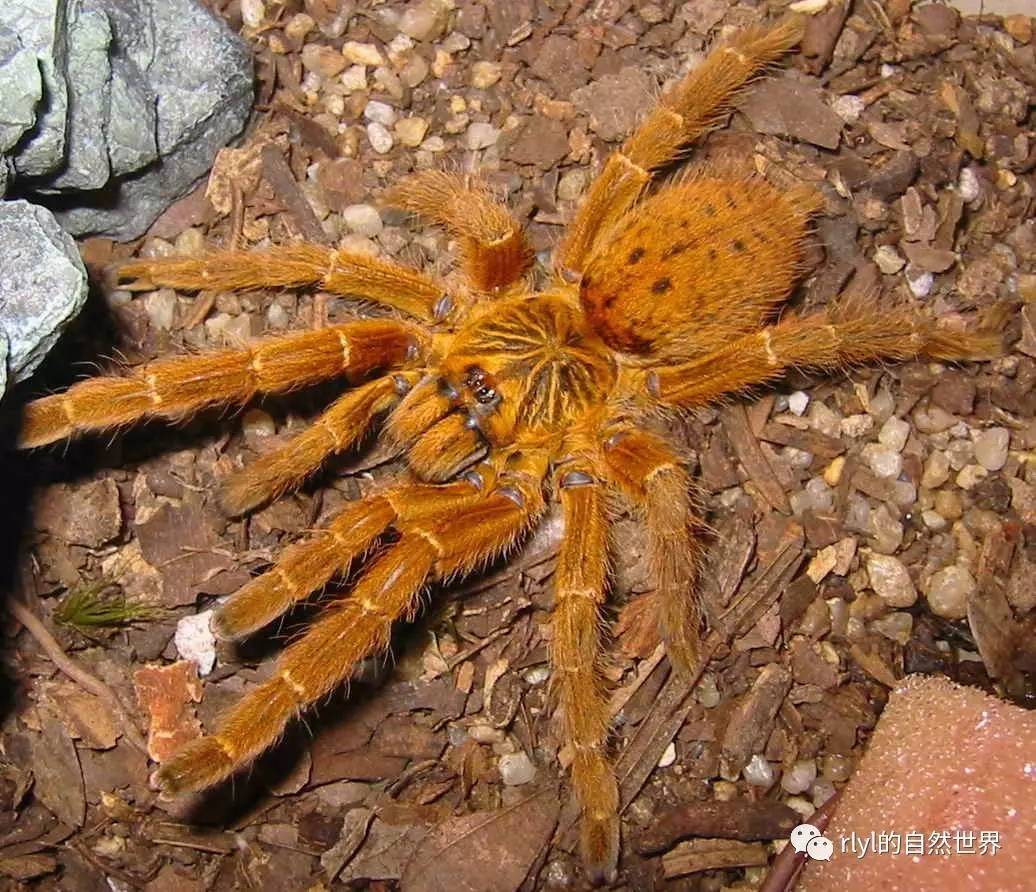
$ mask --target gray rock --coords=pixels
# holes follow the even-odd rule
[[[144,76],[131,59],[118,54],[111,58],[112,76],[109,88],[109,116],[105,123],[105,133],[112,175],[122,176],[139,170],[158,159],[157,131],[157,98],[144,80]]]
[[[104,128],[109,112],[111,66],[109,60],[109,49],[113,36],[108,17],[99,6],[99,0],[72,0],[68,29],[68,56],[67,63],[69,98],[66,163],[62,170],[50,180],[42,191],[77,189],[91,190],[101,188],[108,180],[110,173],[109,153]]]
[[[4,26],[0,26],[0,153],[5,153],[15,145],[26,131],[34,125],[36,120],[36,107],[42,96],[42,85],[39,64],[33,51],[25,47],[16,33]]]
[[[6,362],[0,363],[8,380],[17,381],[26,377],[38,366],[60,335],[66,324],[79,312],[87,297],[87,275],[73,240],[58,226],[49,211],[25,201],[0,201],[0,350],[6,352]]]
[[[245,46],[216,16],[192,0],[164,0],[153,5],[143,0],[101,0],[113,23],[117,44],[126,47],[126,58],[142,70],[147,84],[157,97],[157,142],[161,160],[101,192],[94,206],[64,207],[55,216],[73,235],[103,235],[125,240],[141,235],[165,208],[188,191],[209,169],[217,150],[242,131],[251,108],[253,79],[250,56]]]
[[[34,128],[20,146],[15,158],[15,167],[19,176],[42,176],[52,172],[62,164],[65,148],[68,95],[66,80],[67,47],[66,38],[67,0],[8,0],[0,5],[0,25],[18,34],[24,46],[36,54],[41,71],[46,101],[40,105]]]

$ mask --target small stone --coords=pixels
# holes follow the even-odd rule
[[[915,298],[923,298],[929,295],[934,284],[934,276],[931,272],[921,271],[909,265],[906,270],[906,276],[908,287]]]
[[[302,64],[305,69],[326,79],[336,77],[347,67],[347,61],[341,53],[328,46],[313,44],[308,44],[302,48],[301,57]]]
[[[937,615],[948,619],[957,620],[966,618],[968,599],[977,591],[976,581],[967,569],[954,565],[942,569],[933,574],[928,583],[926,596],[930,609]]]
[[[870,514],[869,524],[871,536],[873,537],[872,548],[876,551],[883,554],[893,554],[899,549],[903,539],[903,524],[894,517],[886,505],[882,504]]]
[[[587,182],[587,176],[584,170],[577,168],[566,171],[560,178],[557,189],[557,196],[560,201],[574,201],[580,198],[585,190]]]
[[[878,476],[883,478],[894,479],[898,477],[902,470],[902,457],[898,452],[883,444],[868,443],[862,449],[861,456],[873,472]]]
[[[393,136],[384,125],[378,122],[370,122],[367,126],[367,131],[368,139],[373,149],[380,154],[385,154],[391,150],[394,144]]]
[[[364,109],[364,117],[369,121],[374,121],[382,124],[388,127],[393,125],[396,121],[398,116],[396,110],[390,105],[384,102],[374,100],[368,101]]]
[[[216,639],[210,624],[214,611],[207,610],[200,613],[183,617],[178,621],[174,638],[174,644],[181,658],[192,662],[196,665],[199,676],[203,677],[212,671],[216,660]]]
[[[927,434],[940,433],[949,429],[960,420],[955,416],[936,405],[929,405],[916,408],[912,415],[915,425],[920,432]]]
[[[291,40],[302,41],[313,29],[316,25],[314,18],[306,13],[297,13],[289,19],[284,28],[285,35]]]
[[[754,754],[745,766],[743,770],[744,779],[749,785],[766,789],[772,787],[776,779],[773,766],[760,754]]]
[[[932,452],[925,464],[921,480],[921,486],[930,489],[935,489],[943,485],[949,478],[950,463],[946,454],[942,452]]]
[[[824,755],[821,760],[822,775],[829,780],[836,782],[846,782],[852,774],[854,763],[852,757],[835,753]]]
[[[401,84],[406,87],[413,88],[419,85],[427,78],[430,71],[430,65],[422,56],[414,54],[409,58],[403,68],[399,73],[399,79]]]
[[[930,509],[924,509],[921,514],[922,521],[928,529],[936,532],[941,531],[947,528],[948,524],[944,517],[934,510]]]
[[[961,197],[964,202],[969,203],[974,201],[979,198],[982,192],[981,180],[973,166],[969,166],[961,169],[958,182],[958,190]]]
[[[492,86],[498,82],[502,75],[502,67],[499,63],[488,61],[478,61],[473,64],[471,70],[471,85],[476,88],[481,89],[485,89]]]
[[[1034,20],[1033,16],[1021,13],[1004,16],[1004,28],[1012,37],[1021,44],[1027,44],[1032,42],[1034,31]],[[1030,14],[1033,9],[1029,9]]]
[[[398,120],[394,127],[395,134],[402,145],[413,148],[419,146],[423,141],[428,129],[428,121],[422,117],[415,116]]]
[[[500,131],[487,122],[473,122],[468,126],[464,140],[466,148],[473,151],[487,148],[496,144],[500,136]]]
[[[348,41],[342,47],[341,53],[349,62],[360,65],[376,67],[385,64],[385,59],[375,44]]]
[[[676,750],[674,742],[670,742],[667,746],[657,765],[658,768],[665,768],[671,766],[676,760]]]
[[[272,417],[265,411],[254,408],[246,411],[242,417],[242,431],[246,439],[264,439],[274,435],[276,431],[276,426]]]
[[[960,519],[963,514],[963,506],[960,494],[955,490],[941,490],[936,493],[933,506],[934,510],[944,519],[951,522]]]
[[[958,486],[965,490],[970,490],[974,488],[988,476],[989,471],[980,465],[974,464],[965,466],[955,477]]]
[[[367,89],[367,68],[363,65],[357,64],[350,67],[344,72],[339,80],[344,90],[349,93],[362,91]]]
[[[804,792],[811,787],[817,776],[817,768],[815,760],[809,759],[803,759],[795,762],[790,769],[784,772],[781,782],[781,787],[790,794],[796,795]]]
[[[1001,427],[985,429],[975,437],[974,446],[974,454],[977,461],[982,467],[989,471],[1001,470],[1007,461],[1010,437],[1008,430]]]
[[[913,627],[913,615],[904,611],[895,611],[872,621],[871,625],[873,629],[888,638],[904,646],[910,641]]]
[[[867,558],[866,565],[871,587],[880,598],[891,607],[902,608],[913,606],[917,599],[917,593],[906,567],[896,558],[888,555],[870,554]]]
[[[502,755],[499,760],[499,771],[504,784],[510,786],[519,786],[531,782],[536,777],[536,768],[529,757],[523,752]]]
[[[400,17],[398,27],[401,32],[416,41],[424,41],[435,40],[442,36],[446,28],[450,6],[442,0],[419,0],[407,8]]]
[[[837,456],[828,464],[823,473],[823,480],[831,487],[837,487],[840,481],[845,467],[846,461],[845,456]]]
[[[341,212],[342,221],[351,232],[368,237],[374,237],[380,234],[383,229],[382,219],[377,209],[369,204],[356,204],[345,207]]]
[[[809,395],[802,391],[796,391],[789,395],[787,400],[789,411],[797,416],[803,416],[808,406],[810,398]]]
[[[848,416],[840,421],[840,430],[843,435],[852,438],[857,438],[862,436],[869,432],[874,426],[874,419],[868,414],[858,414]]]
[[[893,416],[886,420],[878,435],[878,441],[898,453],[902,451],[906,444],[911,430],[909,423],[897,417]]]
[[[151,327],[157,330],[167,331],[171,329],[174,323],[177,303],[176,293],[171,289],[161,289],[148,294],[144,300],[145,311],[148,317]]]
[[[241,0],[240,7],[243,24],[252,29],[257,29],[263,24],[266,14],[264,0]]]
[[[892,245],[882,245],[875,251],[874,260],[878,266],[882,273],[891,275],[899,272],[905,265],[906,261]]]
[[[831,108],[845,123],[850,124],[855,123],[866,108],[866,104],[865,100],[858,96],[851,94],[844,94],[835,98],[831,103]]]

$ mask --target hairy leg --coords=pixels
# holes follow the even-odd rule
[[[602,459],[609,478],[641,513],[649,536],[653,574],[656,586],[659,630],[672,664],[680,671],[689,673],[696,665],[700,649],[701,612],[697,596],[698,577],[703,553],[702,540],[696,528],[701,526],[692,498],[692,480],[684,464],[671,448],[659,438],[640,430],[630,429],[618,432],[605,443]]]
[[[580,274],[598,239],[637,202],[656,171],[677,158],[686,145],[702,136],[719,123],[745,84],[794,46],[801,37],[801,25],[790,20],[770,29],[754,28],[739,34],[730,45],[713,49],[703,63],[665,94],[620,150],[611,155],[601,173],[593,183],[570,228],[561,253],[561,270]]]
[[[243,403],[260,393],[282,393],[347,373],[360,378],[376,368],[391,368],[407,362],[420,347],[419,330],[391,320],[370,320],[261,340],[240,350],[227,350],[160,360],[139,366],[123,377],[104,376],[77,383],[63,393],[36,400],[26,407],[19,442],[21,448],[35,447],[78,434],[121,426],[146,418],[182,419],[210,405]]]
[[[944,360],[989,359],[1002,353],[1002,336],[989,330],[969,333],[937,328],[935,320],[907,307],[876,309],[873,302],[860,299],[826,313],[786,319],[778,324],[733,340],[729,345],[690,362],[650,370],[641,385],[665,405],[688,408],[702,405],[739,390],[775,380],[794,367],[836,368],[880,360],[906,360],[921,356]]]
[[[386,490],[348,507],[323,529],[286,549],[276,564],[237,591],[223,606],[216,617],[216,627],[223,638],[240,638],[261,628],[327,583],[337,574],[345,572],[354,561],[368,551],[389,526],[399,521],[413,522],[444,510],[463,511],[480,501],[484,482],[480,480],[463,480],[446,486],[412,484]]]
[[[222,481],[220,497],[221,505],[227,513],[236,516],[296,488],[330,456],[347,450],[357,444],[369,430],[374,419],[378,414],[392,407],[417,379],[417,373],[404,373],[379,378],[350,391],[336,401],[305,430],[274,451],[262,456]]]
[[[460,240],[465,274],[474,288],[480,291],[491,292],[519,281],[529,268],[534,255],[521,227],[504,206],[494,200],[485,182],[476,177],[437,171],[425,171],[409,177],[389,192],[386,197],[391,204],[420,215],[443,226]]]
[[[236,704],[224,717],[215,733],[190,743],[160,769],[159,780],[170,791],[201,789],[215,784],[253,760],[279,738],[288,722],[303,710],[335,689],[365,657],[386,647],[393,623],[416,612],[420,591],[430,577],[443,578],[466,572],[509,547],[542,512],[542,475],[523,473],[504,476],[467,510],[459,512],[454,504],[427,505],[414,519],[395,523],[402,537],[372,562],[348,598],[314,624],[307,634],[283,653],[271,678]]]
[[[609,708],[601,674],[601,608],[606,592],[608,529],[605,501],[601,486],[588,469],[568,469],[559,479],[558,487],[565,520],[565,534],[560,548],[555,577],[555,605],[552,618],[551,664],[564,725],[564,739],[573,751],[571,770],[573,788],[582,807],[582,855],[594,882],[613,881],[619,852],[618,788],[607,750]]]
[[[134,261],[120,266],[119,273],[121,279],[144,279],[157,286],[186,290],[243,290],[265,288],[317,287],[332,293],[357,297],[397,309],[423,321],[432,321],[444,312],[445,285],[416,270],[373,257],[311,244],[300,244],[277,247],[261,251],[222,251],[191,259],[168,258]]]

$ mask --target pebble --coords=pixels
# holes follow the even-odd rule
[[[917,593],[906,567],[896,558],[888,555],[870,554],[867,558],[866,565],[871,587],[890,607],[903,608],[912,606],[917,601]]]
[[[394,143],[393,136],[384,125],[378,122],[370,122],[367,126],[367,131],[368,139],[373,149],[380,154],[385,154],[391,150]]]
[[[560,178],[557,189],[557,196],[560,201],[574,201],[581,197],[586,187],[587,181],[587,176],[584,170],[576,168],[566,171]]]
[[[960,519],[963,514],[963,507],[962,500],[959,494],[956,490],[940,490],[935,496],[933,507],[938,514],[947,521],[954,521]]]
[[[292,40],[301,41],[309,34],[316,25],[314,18],[306,13],[297,13],[289,19],[284,28],[285,35]],[[242,3],[242,12],[244,9],[244,3]]]
[[[348,93],[359,92],[367,89],[367,70],[366,66],[357,64],[351,66],[343,72],[339,80],[344,90]]]
[[[399,73],[400,82],[405,86],[411,88],[418,86],[427,78],[430,70],[430,65],[421,55],[413,55],[407,61],[403,68]]]
[[[674,742],[670,742],[663,753],[657,764],[657,768],[665,768],[671,766],[676,760],[676,750]]]
[[[882,504],[871,513],[869,520],[870,532],[873,538],[872,545],[874,550],[886,555],[895,553],[903,542],[903,524],[894,517],[886,505]]]
[[[823,477],[825,481],[829,486],[834,487],[838,486],[845,468],[846,460],[844,456],[837,456],[828,464],[823,473]]]
[[[965,490],[971,490],[984,480],[989,474],[988,470],[980,465],[972,464],[963,468],[957,475],[955,479],[958,486]]]
[[[469,125],[465,134],[465,144],[466,148],[473,151],[487,148],[496,144],[499,139],[500,131],[487,122],[474,122]]]
[[[974,455],[974,445],[972,441],[967,439],[956,439],[947,446],[946,453],[949,460],[950,466],[953,471],[959,471],[967,465],[973,463]]]
[[[177,301],[176,293],[171,289],[159,289],[148,294],[144,301],[145,310],[152,328],[156,330],[170,330],[174,324]]]
[[[351,232],[368,237],[373,237],[378,235],[382,232],[383,224],[380,214],[376,208],[368,204],[356,204],[345,207],[341,212],[342,221]]]
[[[696,698],[703,707],[709,709],[716,707],[719,703],[721,698],[715,675],[711,673],[705,673],[696,688]]]
[[[861,97],[851,94],[844,94],[834,99],[831,103],[831,108],[845,123],[850,124],[855,123],[859,118],[866,107],[866,102]]]
[[[195,663],[199,676],[206,676],[213,670],[216,658],[216,640],[210,624],[214,611],[208,610],[197,614],[193,614],[182,617],[178,620],[174,637],[174,643],[180,657]]]
[[[817,776],[817,768],[815,760],[809,759],[803,759],[795,762],[790,769],[784,772],[781,782],[781,787],[787,792],[794,795],[803,793],[811,787]]]
[[[499,771],[504,784],[510,786],[519,786],[531,782],[536,777],[536,768],[529,757],[523,752],[502,755],[499,760]]]
[[[937,615],[948,619],[957,620],[965,618],[967,614],[967,602],[977,589],[976,581],[967,569],[954,565],[942,569],[933,574],[928,583],[926,596],[930,609]]]
[[[423,141],[428,129],[428,123],[426,119],[416,116],[402,119],[396,122],[394,129],[395,134],[402,145],[413,148],[419,146]]]
[[[240,7],[241,15],[243,24],[252,29],[258,29],[264,22],[266,13],[264,0],[241,0]]]
[[[942,452],[932,452],[925,464],[921,480],[921,486],[930,489],[935,489],[943,485],[949,478],[950,463],[947,455]]]
[[[912,294],[918,298],[924,298],[930,293],[934,283],[934,275],[930,272],[919,270],[911,266],[908,266],[905,273],[908,285]]]
[[[396,110],[388,104],[377,100],[372,100],[367,102],[363,113],[365,118],[370,121],[375,121],[388,127],[393,125],[396,121],[398,116]]]
[[[906,262],[905,260],[892,245],[881,245],[875,252],[874,258],[875,262],[881,271],[886,274],[894,274],[902,270]]]
[[[942,517],[939,513],[931,509],[924,509],[921,514],[922,521],[928,529],[936,532],[944,530],[948,525],[946,519]]]
[[[939,433],[948,430],[958,423],[958,418],[936,405],[929,404],[920,406],[914,410],[912,417],[915,425],[920,432],[928,434]]]
[[[276,432],[276,426],[272,417],[263,410],[253,408],[246,411],[242,417],[242,432],[247,439],[272,437]]]
[[[832,781],[837,782],[846,782],[852,774],[854,764],[854,760],[846,755],[838,754],[827,754],[822,757],[822,775]]]
[[[743,770],[744,779],[749,785],[766,789],[772,787],[776,779],[774,768],[761,754],[754,754],[745,766]]]
[[[974,442],[974,454],[977,461],[982,467],[989,471],[1001,470],[1007,461],[1010,437],[1008,430],[1001,427],[985,429],[977,435]]]
[[[973,166],[969,166],[961,169],[958,182],[958,189],[960,196],[965,203],[969,203],[974,201],[979,198],[982,192],[981,180]]]
[[[883,478],[894,479],[898,477],[902,470],[902,457],[898,452],[882,444],[868,443],[862,449],[861,456],[871,470],[878,476]]]
[[[205,252],[206,246],[205,236],[200,229],[193,227],[189,227],[181,232],[175,239],[174,244],[176,252],[185,257],[195,257]]]
[[[478,61],[473,64],[471,70],[471,85],[476,88],[485,89],[494,85],[501,79],[502,73],[502,66],[498,63],[490,61]]]
[[[302,48],[301,57],[302,65],[306,70],[326,79],[336,77],[345,69],[348,63],[341,53],[328,46],[313,44],[308,44]]]
[[[402,33],[417,41],[435,40],[442,36],[446,27],[448,17],[449,7],[443,0],[419,0],[407,8],[400,17],[398,27]]]
[[[808,406],[810,399],[809,395],[802,391],[796,391],[788,396],[787,401],[789,411],[795,415],[801,417],[805,412]]]
[[[342,47],[341,53],[349,62],[360,65],[377,67],[385,64],[385,59],[377,46],[373,44],[348,41]]]
[[[909,423],[893,415],[887,419],[879,432],[878,437],[879,442],[898,452],[902,452],[907,442],[911,429]]]
[[[910,613],[903,611],[896,611],[874,620],[871,624],[874,630],[888,638],[904,646],[908,643],[912,635],[913,623],[913,617]]]
[[[874,419],[868,414],[857,414],[848,416],[841,420],[840,425],[840,430],[842,434],[851,438],[857,438],[862,436],[869,432],[874,426]]]

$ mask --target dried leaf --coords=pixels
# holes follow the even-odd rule
[[[72,683],[63,681],[45,682],[41,687],[41,702],[46,704],[62,721],[70,736],[82,740],[86,746],[93,749],[106,750],[114,747],[120,733],[117,722],[109,706],[100,699]]]
[[[59,720],[48,712],[41,712],[41,735],[34,737],[32,744],[32,767],[35,778],[34,795],[64,824],[74,827],[81,826],[85,818],[86,803],[83,778],[78,754],[72,741]]]
[[[447,820],[426,837],[418,848],[403,874],[402,885],[403,892],[505,892],[518,889],[543,847],[548,844],[558,819],[559,801],[557,790],[547,789],[510,807],[498,811],[477,813]]]

